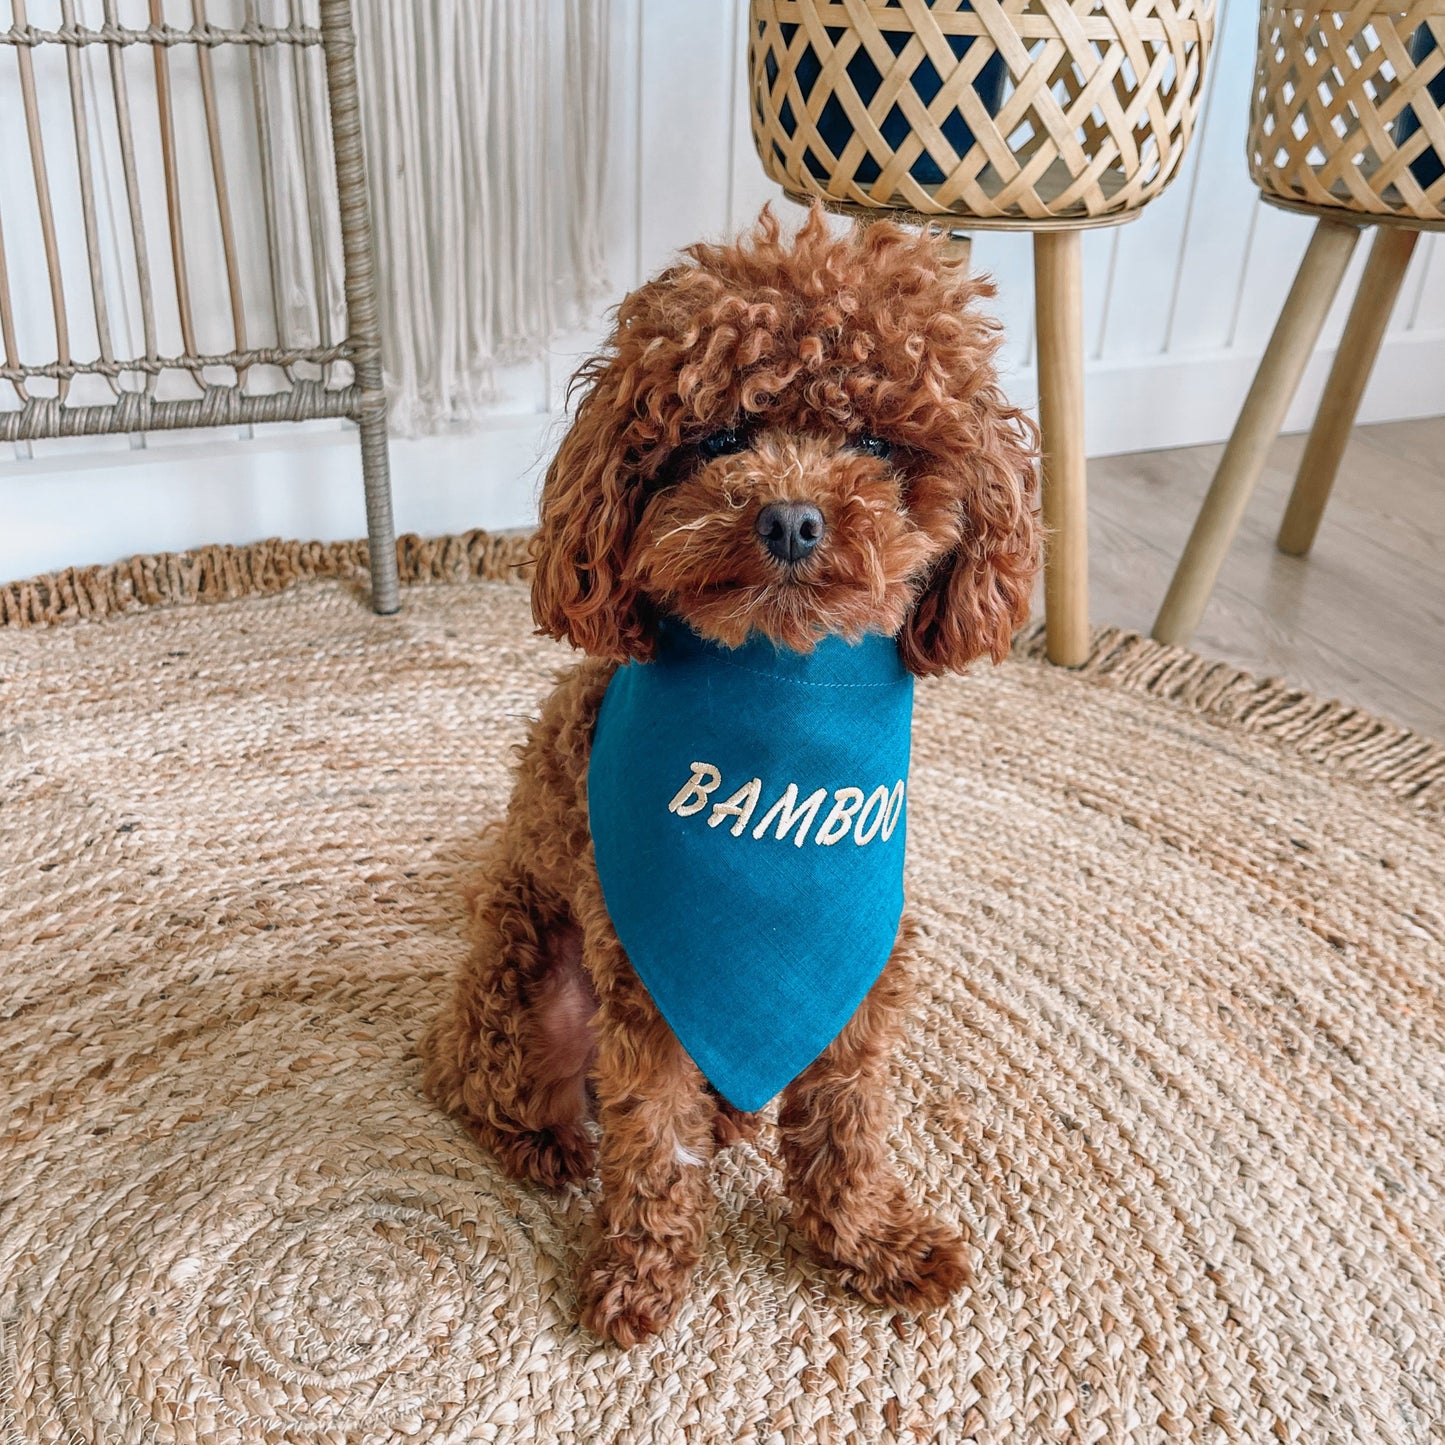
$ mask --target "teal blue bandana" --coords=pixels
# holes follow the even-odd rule
[[[817,1058],[847,1023],[883,969],[896,937],[902,913],[906,794],[913,686],[892,639],[874,636],[854,645],[830,636],[807,655],[781,650],[759,637],[732,651],[669,623],[653,662],[621,666],[609,685],[597,722],[588,775],[590,825],[602,890],[610,917],[629,959],[680,1042],[718,1092],[740,1110],[760,1109]]]

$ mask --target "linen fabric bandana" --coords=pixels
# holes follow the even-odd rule
[[[748,1112],[761,1108],[818,1057],[848,1022],[888,961],[901,919],[913,684],[892,639],[872,635],[855,644],[827,637],[810,654],[793,653],[757,636],[735,650],[706,641],[678,623],[666,623],[654,662],[624,664],[609,683],[596,726],[588,773],[590,827],[604,900],[620,942],[664,1018],[713,1087],[734,1106]]]

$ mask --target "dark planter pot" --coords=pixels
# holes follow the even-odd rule
[[[1445,174],[1445,162],[1437,150],[1432,147],[1426,149],[1410,163],[1410,170],[1416,182],[1423,188],[1428,188]],[[1413,35],[1410,54],[1412,62],[1418,66],[1437,49],[1437,42],[1428,24],[1422,24]],[[1414,107],[1405,107],[1397,121],[1395,140],[1397,146],[1401,145],[1421,127]],[[1427,93],[1438,109],[1445,110],[1445,68],[1428,84]]]
[[[818,117],[818,135],[834,156],[840,155],[855,131],[840,101],[831,96]],[[1008,72],[1002,56],[995,51],[974,80],[974,89],[989,114],[996,114],[1001,105]],[[850,79],[863,103],[870,104],[883,80],[868,54],[860,48],[846,67]],[[962,113],[956,109],[941,121],[940,130],[960,157],[975,143]],[[926,105],[940,93],[944,80],[926,57],[912,74],[912,88]],[[892,150],[901,145],[913,129],[896,103],[880,127],[883,137]],[[807,99],[821,74],[821,65],[810,47],[800,58],[796,71],[797,85]],[[924,151],[909,169],[913,179],[923,185],[940,185],[946,176],[935,160]],[[881,171],[870,155],[860,162],[853,179],[865,186],[877,181]],[[803,157],[808,172],[821,181],[831,180],[831,171],[810,148]],[[961,60],[979,37],[952,34],[946,38],[955,56]],[[889,31],[884,33],[895,54],[901,53],[912,37],[911,32]],[[779,116],[785,128],[793,130],[794,121],[786,104]],[[830,28],[830,38],[836,42],[844,32]]]

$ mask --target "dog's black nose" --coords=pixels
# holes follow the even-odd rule
[[[824,534],[824,519],[819,509],[811,504],[792,501],[771,502],[760,510],[755,524],[757,533],[771,554],[780,561],[791,564],[803,561],[816,547]]]

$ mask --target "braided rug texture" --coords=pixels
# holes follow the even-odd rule
[[[592,1191],[547,1192],[512,1182],[421,1094],[416,1046],[466,945],[462,893],[483,830],[505,807],[511,751],[566,655],[531,636],[525,587],[477,576],[514,572],[516,545],[479,536],[411,547],[409,577],[467,579],[409,587],[400,617],[371,616],[357,584],[365,553],[281,546],[116,569],[10,588],[11,621],[102,620],[0,628],[0,1043],[6,1087],[0,1151],[0,1441],[18,1442],[440,1442],[1431,1441],[1445,1413],[1445,749],[1370,718],[1134,637],[1104,632],[1080,673],[1043,666],[1028,639],[1005,667],[919,686],[909,833],[911,891],[923,931],[920,1005],[893,1072],[900,1166],[921,1196],[971,1233],[974,1282],[945,1311],[915,1320],[857,1303],[808,1259],[788,1230],[770,1132],[719,1157],[710,1245],[689,1304],[661,1338],[625,1353],[577,1330],[572,1280],[588,1235]],[[243,593],[215,606],[156,605]]]

